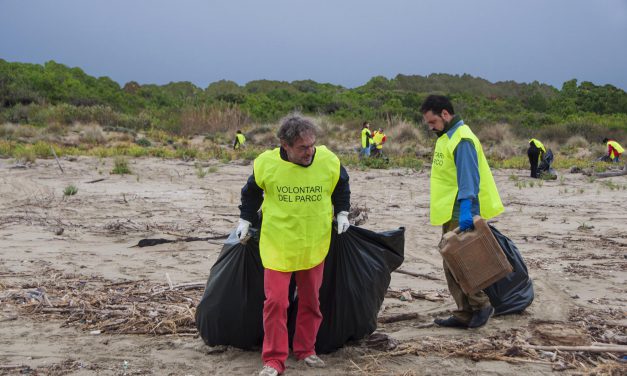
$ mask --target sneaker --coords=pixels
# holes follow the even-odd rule
[[[264,365],[263,369],[259,372],[258,376],[277,376],[279,373],[276,369],[268,365]]]
[[[324,361],[316,355],[315,354],[309,356],[305,358],[304,359],[305,364],[309,366],[309,367],[318,368],[325,368],[326,365]]]
[[[485,325],[494,312],[494,308],[492,306],[489,306],[473,312],[472,318],[468,326],[470,328],[477,328]]]
[[[436,319],[435,318],[434,323],[441,327],[462,328],[468,328],[468,324],[459,320],[459,319],[454,316],[450,316],[449,318],[445,319]]]

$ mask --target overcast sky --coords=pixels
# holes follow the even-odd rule
[[[259,79],[291,81],[309,79],[352,87],[363,85],[373,76],[428,75],[432,73],[469,74],[493,81],[542,82],[561,88],[563,82],[574,78],[600,85],[611,84],[627,91],[627,0],[270,0],[0,0],[0,58],[13,62],[43,63],[49,60],[81,68],[89,75],[107,76],[122,84],[132,80],[142,83],[164,84],[173,81],[190,81],[203,88],[220,79],[232,80],[240,84]]]

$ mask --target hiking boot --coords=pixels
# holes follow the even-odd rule
[[[320,358],[316,355],[315,354],[309,356],[305,358],[304,359],[305,364],[313,368],[325,368],[326,366],[325,362]]]
[[[492,306],[489,306],[473,312],[472,318],[468,326],[470,328],[477,328],[485,325],[494,312],[494,308]]]
[[[258,376],[276,376],[280,373],[276,369],[268,365],[264,365],[263,369],[259,372]]]
[[[459,320],[459,319],[454,316],[450,316],[449,318],[445,319],[436,319],[435,318],[434,323],[441,327],[462,328],[468,328],[468,324]]]

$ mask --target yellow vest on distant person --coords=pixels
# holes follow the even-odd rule
[[[534,138],[533,138],[528,141],[531,143],[533,142],[535,146],[539,149],[541,149],[543,153],[546,153],[546,150],[544,145],[538,140]]]
[[[246,139],[244,135],[240,133],[236,134],[237,141],[238,141],[235,147],[237,149],[245,143]]]
[[[364,127],[361,132],[361,147],[364,148],[368,147],[370,144],[368,140],[369,139],[371,139],[370,129]]]
[[[454,206],[458,191],[457,172],[454,156],[454,152],[461,139],[471,140],[477,153],[480,182],[478,197],[481,217],[488,219],[500,214],[504,209],[495,183],[480,143],[478,139],[467,125],[461,125],[450,138],[445,134],[438,138],[434,153],[431,172],[430,187],[430,220],[432,225],[442,225],[451,220]]]
[[[624,151],[624,150],[621,145],[617,142],[613,140],[609,140],[607,144],[612,146],[618,153],[618,155],[619,157]],[[613,149],[610,154],[610,158],[613,159],[616,157],[618,157],[615,155]]]
[[[377,149],[382,149],[382,141],[385,136],[385,134],[381,132],[375,132],[373,138],[373,140],[375,144]]]
[[[542,155],[546,153],[546,150],[544,145],[538,140],[534,138],[533,138],[529,140],[529,143],[533,143],[536,147],[542,151],[543,152],[538,155],[538,162],[541,162]]]
[[[317,146],[312,164],[307,167],[283,160],[279,148],[262,153],[254,160],[254,175],[256,183],[264,192],[264,200],[262,206],[262,223],[259,246],[263,267],[277,271],[286,272],[310,269],[324,261],[330,246],[333,211],[331,196],[339,179],[340,171],[340,160],[324,146]]]

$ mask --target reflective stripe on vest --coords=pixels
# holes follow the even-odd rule
[[[432,164],[430,184],[430,220],[432,225],[441,225],[452,219],[452,214],[458,191],[457,172],[454,156],[454,152],[461,139],[471,140],[477,153],[480,181],[478,199],[479,197],[480,215],[485,219],[489,219],[501,213],[504,209],[495,183],[488,164],[479,141],[467,125],[462,125],[453,133],[451,140],[446,133],[437,140]]]
[[[368,140],[369,139],[371,138],[370,132],[368,128],[363,128],[361,134],[361,144],[362,148],[365,148],[369,146],[370,144]]]
[[[541,149],[543,153],[547,153],[546,152],[545,146],[538,140],[533,138],[529,140],[530,143],[533,142],[535,146],[539,149]]]
[[[375,144],[377,149],[382,149],[382,145],[381,142],[385,136],[385,134],[384,133],[376,132],[375,133],[373,137],[373,140]]]
[[[618,154],[619,157],[624,151],[624,150],[621,145],[617,142],[613,140],[609,140],[611,141],[608,141],[608,145],[612,146],[612,147]],[[613,151],[611,151],[610,158],[614,159],[616,156]]]
[[[262,206],[263,215],[259,246],[263,267],[270,269],[285,272],[308,269],[318,265],[323,261],[329,250],[333,212],[331,196],[339,179],[340,169],[340,160],[324,146],[318,146],[312,164],[305,167],[281,159],[279,148],[262,153],[254,162],[254,174],[256,183],[264,192],[264,200]]]

